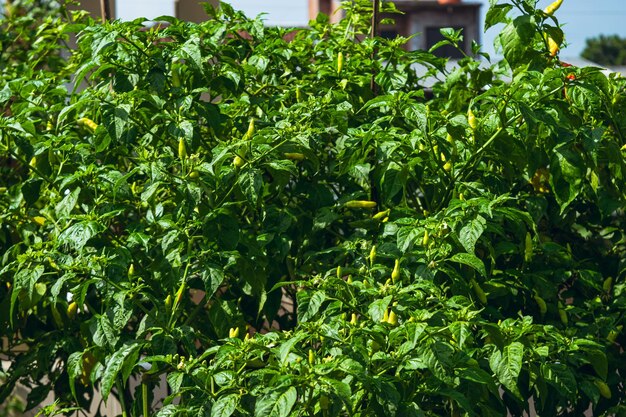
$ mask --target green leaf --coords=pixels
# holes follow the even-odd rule
[[[94,221],[82,221],[84,222],[77,223],[64,230],[59,236],[59,243],[60,243],[78,251],[82,249],[90,239],[98,234],[100,229],[100,225]]]
[[[581,186],[584,176],[584,171],[585,164],[580,153],[573,149],[568,144],[554,149],[550,165],[550,184],[563,213],[567,207],[579,194],[582,190]]]
[[[322,291],[315,291],[309,299],[301,298],[303,299],[298,298],[298,320],[301,322],[307,322],[317,314],[322,304],[326,299],[326,294]]]
[[[11,293],[10,318],[10,322],[13,323],[13,314],[16,302],[19,295],[21,300],[23,300],[25,305],[21,306],[21,309],[25,310],[31,307],[31,303],[35,295],[35,288],[38,281],[44,272],[44,267],[40,265],[34,268],[25,268],[18,271],[15,275],[13,283],[13,289]]]
[[[388,296],[381,299],[377,300],[373,302],[369,305],[368,312],[371,318],[375,322],[380,322],[392,299],[392,296]]]
[[[103,399],[106,401],[120,371],[124,365],[128,357],[132,358],[134,353],[138,351],[142,346],[140,343],[130,343],[125,345],[119,350],[113,353],[106,362],[101,381],[101,391]]]
[[[495,374],[499,382],[520,400],[522,400],[522,396],[517,385],[517,379],[521,370],[524,350],[524,346],[519,342],[513,342],[509,345],[505,346],[502,351],[495,349],[489,359],[489,363],[490,367]]]
[[[571,397],[575,395],[577,391],[577,381],[575,376],[571,370],[565,364],[557,363],[545,363],[541,365],[541,373],[544,379],[550,384],[556,388],[559,393],[565,397]]]
[[[255,409],[255,417],[288,417],[297,399],[297,392],[295,387],[289,387],[286,391],[282,392],[271,391],[270,395],[267,395],[257,402]]]
[[[474,269],[478,272],[484,277],[488,276],[487,275],[484,263],[476,256],[472,254],[468,253],[456,253],[452,257],[448,259],[453,262],[460,263],[468,266]]]
[[[180,391],[180,389],[183,383],[185,374],[182,372],[172,372],[168,374],[166,378],[171,390],[175,393]]]
[[[82,372],[82,360],[83,352],[77,351],[79,352],[74,352],[68,357],[67,362],[66,368],[69,377],[70,389],[74,398],[76,398],[76,390],[75,383],[76,379],[80,377]]]
[[[533,44],[533,40],[536,28],[535,24],[531,20],[531,16],[523,15],[516,18],[507,24],[499,36],[500,42],[502,46],[505,59],[513,69],[530,62],[530,58]]]
[[[225,396],[219,397],[217,401],[212,405],[210,417],[230,417],[234,412],[239,402],[239,394],[231,394]]]
[[[81,191],[81,187],[76,187],[73,191],[68,194],[55,206],[55,210],[57,219],[63,219],[69,216],[69,215],[74,208],[78,200]]]
[[[258,200],[260,196],[261,190],[263,186],[263,180],[261,175],[259,171],[255,169],[249,169],[239,174],[238,183],[243,194],[247,199],[251,205],[256,206]]]
[[[204,284],[206,295],[207,300],[211,298],[215,293],[219,287],[224,281],[225,277],[223,270],[218,267],[209,265],[206,269],[202,271],[201,276]]]
[[[485,32],[491,27],[497,24],[502,23],[506,23],[508,19],[507,16],[510,11],[513,7],[511,4],[496,4],[492,1],[490,6],[487,12],[485,17],[484,30]]]
[[[478,240],[484,231],[486,222],[484,218],[480,216],[476,217],[478,218],[472,220],[463,227],[459,233],[459,240],[465,249],[468,253],[473,254],[475,250],[475,245]]]

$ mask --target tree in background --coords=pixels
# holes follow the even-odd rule
[[[611,36],[600,35],[600,36],[592,38],[586,40],[586,46],[581,55],[584,58],[602,65],[626,65],[626,39],[622,38],[617,35],[609,35]]]

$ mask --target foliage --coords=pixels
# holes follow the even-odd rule
[[[582,57],[602,65],[611,66],[617,66],[626,65],[626,40],[616,35],[604,36],[606,35],[599,35],[601,36],[587,39],[585,48],[581,54]]]
[[[424,51],[404,51],[403,40],[368,39],[370,2],[345,3],[346,18],[332,26],[323,14],[306,29],[267,28],[224,4],[200,25],[162,17],[169,25],[145,31],[141,20],[98,24],[79,16],[50,19],[42,47],[55,52],[68,33],[79,29],[78,46],[67,60],[41,66],[40,48],[24,49],[19,71],[5,66],[0,87],[2,173],[0,335],[8,340],[11,364],[0,391],[3,402],[18,381],[32,389],[27,406],[32,409],[53,389],[58,402],[42,412],[68,414],[76,406],[89,409],[95,389],[122,402],[124,415],[299,416],[519,416],[532,405],[543,416],[581,415],[591,404],[595,415],[624,415],[624,259],[625,81],[596,69],[568,67],[554,57],[548,39],[560,44],[564,37],[555,18],[535,9],[533,0],[492,3],[485,26],[505,23],[500,36],[505,62],[485,67],[469,56],[449,71],[444,60]],[[156,407],[152,392],[163,376],[172,394]],[[32,26],[9,15],[2,23],[9,35]],[[417,76],[416,67],[428,68],[426,76]],[[378,93],[369,86],[374,73]]]

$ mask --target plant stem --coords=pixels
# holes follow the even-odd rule
[[[120,403],[122,410],[122,417],[128,417],[128,415],[125,400],[125,395],[123,387],[120,378],[116,378],[116,386],[118,393],[118,399]]]
[[[143,413],[143,417],[149,417],[148,400],[148,382],[144,374],[144,378],[142,378],[142,401]]]

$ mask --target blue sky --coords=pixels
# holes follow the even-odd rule
[[[593,37],[602,34],[617,34],[626,38],[626,0],[565,0],[557,15],[559,21],[564,24],[564,29],[569,46],[562,51],[562,56],[578,56],[584,47],[586,38]],[[236,8],[243,10],[250,16],[254,16],[260,13],[267,12],[266,21],[270,24],[280,24],[289,26],[306,24],[308,19],[307,0],[231,0],[230,3]],[[152,18],[160,15],[173,13],[173,0],[117,0],[118,16],[123,18],[130,19],[141,16]],[[484,50],[489,53],[493,53],[493,41],[498,31],[497,27],[489,30],[483,37]],[[471,0],[483,3],[482,12],[484,16],[489,4],[488,0]],[[552,0],[539,0],[538,7],[545,7]]]

